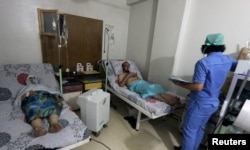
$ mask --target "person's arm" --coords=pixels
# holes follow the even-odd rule
[[[120,74],[118,77],[118,84],[120,87],[124,87],[122,86],[126,85],[126,83],[129,77],[129,74],[127,73],[122,73],[124,74]]]
[[[36,91],[31,90],[21,96],[21,100],[22,102],[25,97],[29,97],[35,95],[36,93]]]
[[[124,74],[120,74],[118,77],[118,83],[120,87],[121,87],[125,86],[129,78],[136,75],[135,73],[122,73]]]
[[[174,82],[174,84],[191,91],[197,92],[202,90],[203,89],[206,78],[206,72],[204,68],[206,68],[204,64],[200,59],[195,65],[195,68],[192,82],[188,83],[176,82]]]
[[[56,94],[56,101],[58,104],[62,104],[60,103],[64,100],[63,99],[60,94]]]
[[[249,49],[245,47],[241,49],[240,53],[237,58],[239,60],[244,60],[246,57],[248,53]]]
[[[173,81],[174,84],[179,86],[188,90],[195,91],[197,92],[202,90],[204,85],[205,84],[199,83],[187,83],[177,82]]]

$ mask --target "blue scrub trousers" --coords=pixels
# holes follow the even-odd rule
[[[187,106],[183,124],[183,133],[182,150],[198,150],[200,144],[203,138],[205,126],[206,126],[207,122],[213,113],[217,111],[218,110],[218,106],[210,105],[211,104],[205,105],[199,105],[196,101],[192,100],[190,100],[188,106]]]

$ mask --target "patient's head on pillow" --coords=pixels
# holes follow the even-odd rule
[[[130,66],[129,62],[126,61],[122,63],[122,66],[123,72],[129,73],[130,72],[129,68],[130,70]]]
[[[137,73],[138,77],[142,79],[142,78],[141,74],[139,70],[134,62],[134,61],[129,60],[123,61],[125,60],[111,60],[111,64],[113,68],[114,72],[115,75],[117,76],[122,73],[123,73],[123,68],[122,66],[124,62],[128,62],[129,64],[129,71],[132,72]]]
[[[37,78],[33,75],[28,75],[28,77],[26,79],[26,85],[37,84],[38,84],[38,82]]]

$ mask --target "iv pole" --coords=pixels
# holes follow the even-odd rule
[[[66,24],[65,18],[63,15],[63,22],[60,21],[60,15],[58,15],[58,22],[57,20],[58,26],[58,33],[59,39],[58,44],[59,42],[58,47],[58,55],[59,59],[58,57],[59,69],[59,81],[60,87],[60,91],[63,95],[62,84],[62,66],[60,61],[61,55],[61,47],[65,46],[66,48],[67,65],[66,72],[69,72],[68,65],[68,53],[67,44],[68,34],[68,30]],[[64,44],[62,46],[62,39],[64,40]],[[62,28],[61,26],[60,28],[62,22],[63,24]]]
[[[58,58],[59,72],[59,79],[60,89],[60,93],[63,94],[62,85],[62,66],[60,61],[61,55],[61,50],[62,44],[61,46],[62,41],[62,37],[60,31],[61,33],[60,28],[60,22],[58,19],[58,39],[59,37],[58,46]],[[58,17],[59,19],[59,14]]]
[[[109,59],[109,54],[110,44],[111,40],[114,40],[114,36],[112,32],[114,28],[114,26],[110,25],[105,25],[105,33],[104,42],[105,46],[104,49],[104,53],[106,52],[107,54],[106,55],[105,70],[106,70],[105,73],[106,71],[105,80],[105,92],[107,92],[108,75],[108,71]],[[105,52],[106,46],[106,37],[108,37],[107,44],[107,49]]]

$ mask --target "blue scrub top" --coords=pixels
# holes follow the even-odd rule
[[[190,94],[190,100],[195,100],[198,104],[203,105],[214,105],[215,107],[219,106],[219,101],[218,99],[220,91],[226,79],[229,72],[230,71],[234,71],[236,67],[237,63],[237,60],[227,55],[222,54],[222,52],[213,52],[206,57],[201,59],[196,63],[192,82],[197,83],[203,83],[204,85],[203,89],[201,91],[197,92],[191,91]]]

